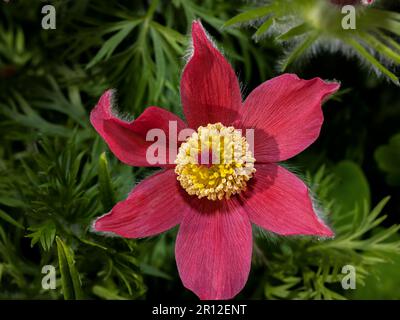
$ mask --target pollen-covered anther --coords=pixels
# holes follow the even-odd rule
[[[227,127],[218,122],[214,124],[209,124],[205,127],[201,126],[181,145],[175,162],[176,166],[175,171],[178,175],[177,179],[189,195],[194,195],[200,198],[206,198],[210,200],[217,200],[228,199],[233,195],[237,194],[246,189],[247,183],[253,176],[256,170],[254,166],[255,161],[246,138],[242,136],[242,132],[231,126]]]

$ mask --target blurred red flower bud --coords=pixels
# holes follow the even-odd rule
[[[330,0],[330,2],[339,5],[355,5],[359,4],[368,5],[373,3],[375,1],[373,0]]]

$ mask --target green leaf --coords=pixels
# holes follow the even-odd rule
[[[361,168],[356,163],[346,160],[338,163],[334,169],[332,170],[337,183],[328,196],[334,200],[335,207],[340,213],[344,214],[353,211],[356,207],[363,208],[365,202],[367,205],[366,210],[369,210],[370,206],[370,190],[368,182]]]
[[[400,44],[390,37],[388,36],[383,32],[379,31],[377,33],[381,39],[383,39],[386,44],[387,42],[387,44],[398,52],[400,52]]]
[[[74,254],[72,250],[58,237],[56,237],[58,256],[59,265],[61,277],[63,292],[65,300],[69,300],[76,299],[76,300],[83,299],[81,284],[78,272],[76,269],[74,258]]]
[[[274,286],[268,283],[266,285],[264,291],[265,296],[269,299],[279,298],[282,299],[287,299],[289,298],[291,293],[294,286],[298,285],[301,281],[303,279],[296,277],[288,277],[284,279],[284,284]]]
[[[303,23],[299,25],[290,29],[290,30],[283,34],[277,37],[278,40],[288,40],[292,38],[297,36],[302,35],[312,30],[310,26],[306,23]]]
[[[400,35],[400,21],[399,16],[400,14],[393,11],[389,11],[385,10],[371,8],[368,13],[367,17],[369,18],[369,22],[373,25],[379,28],[384,29],[393,33],[397,35]]]
[[[381,170],[387,174],[386,180],[389,185],[400,186],[400,133],[391,138],[388,144],[379,147],[375,152],[374,156],[380,170]]]
[[[398,290],[400,286],[400,279],[398,275],[400,268],[400,255],[393,255],[391,261],[378,265],[374,268],[373,273],[368,276],[365,281],[365,285],[356,289],[351,296],[352,299],[364,299],[362,300],[385,299],[389,300],[396,299],[400,299],[400,291]],[[400,242],[400,234],[395,234],[392,239]],[[381,232],[385,232],[385,228],[380,228],[374,233]]]
[[[256,36],[256,39],[260,37],[265,33],[266,33],[271,26],[274,22],[274,20],[273,18],[269,18],[259,27],[254,35],[255,38]]]
[[[157,21],[151,21],[150,26],[159,32],[177,53],[182,53],[183,48],[180,45],[186,44],[187,40],[185,36],[173,29],[162,25],[156,22]]]
[[[400,24],[399,13],[391,11],[372,8],[364,8],[357,15],[357,30],[345,30],[339,26],[342,16],[339,10],[334,10],[328,0],[301,0],[297,1],[275,0],[265,7],[252,9],[236,16],[225,23],[226,26],[244,22],[251,26],[259,26],[254,38],[256,42],[274,23],[272,35],[278,40],[288,42],[289,53],[282,62],[279,70],[283,72],[293,63],[297,60],[306,60],[304,52],[313,45],[313,55],[323,51],[319,47],[327,47],[331,50],[348,54],[348,45],[355,49],[349,52],[359,58],[365,59],[368,67],[373,69],[378,76],[386,76],[399,86],[398,77],[376,57],[379,54],[390,59],[387,64],[395,70],[395,64],[399,65],[400,55],[396,50],[399,46],[398,41],[393,39],[395,35],[400,36]],[[375,35],[386,32],[387,36],[374,37]],[[260,27],[261,18],[266,19]],[[297,39],[303,35],[305,39]],[[307,33],[312,34],[307,37]]]
[[[105,152],[100,155],[99,160],[98,174],[99,180],[100,197],[103,207],[106,212],[110,210],[114,206],[115,202],[115,193],[113,187],[109,170],[107,158]]]
[[[302,55],[307,49],[311,47],[318,37],[320,35],[316,32],[312,32],[314,33],[311,33],[297,45],[297,46],[285,59],[280,69],[283,72],[287,69],[289,65],[290,65]]]
[[[392,80],[395,84],[399,85],[399,80],[396,75],[391,72],[385,67],[373,56],[360,44],[355,40],[351,38],[346,38],[345,42],[346,42],[351,46],[363,57],[380,71]]]
[[[397,64],[400,64],[400,54],[399,54],[383,43],[377,38],[368,34],[369,33],[360,33],[359,36],[371,47],[384,56],[392,60]]]
[[[144,263],[140,263],[140,268],[143,273],[152,276],[162,278],[168,280],[172,280],[172,277],[166,273],[151,265]]]
[[[0,218],[12,224],[18,228],[23,229],[25,229],[23,225],[14,219],[9,215],[7,213],[0,209]]]
[[[29,227],[28,230],[33,232],[25,236],[31,238],[32,238],[31,243],[31,247],[33,247],[39,241],[42,247],[45,251],[51,250],[50,249],[54,241],[56,232],[56,227],[54,223],[50,221],[46,221],[42,225]]]
[[[155,90],[154,95],[154,100],[157,101],[161,92],[162,88],[163,88],[166,75],[166,63],[164,54],[162,50],[162,43],[160,38],[156,31],[154,29],[150,29],[150,32],[154,47],[155,54],[156,68],[157,70]]]
[[[24,201],[21,199],[14,198],[5,194],[2,195],[4,196],[0,196],[0,203],[5,205],[9,207],[24,207],[25,205]]]
[[[375,18],[378,18],[378,20],[387,19],[399,20],[400,22],[400,13],[398,13],[394,11],[385,10],[381,9],[371,8],[369,10],[369,14]]]
[[[0,103],[0,107],[2,108],[2,112],[8,117],[13,120],[17,123],[28,128],[33,128],[38,130],[44,133],[54,135],[67,136],[70,134],[70,130],[64,126],[52,123],[46,120],[35,110],[32,107],[18,92],[14,92],[14,97],[15,101],[11,100],[11,98],[8,102],[9,106],[4,103]],[[21,109],[22,112],[19,112],[17,106]]]
[[[93,286],[92,290],[95,295],[103,299],[110,300],[126,300],[128,299],[121,296],[117,294],[119,293],[114,292],[107,288],[99,285],[94,285],[96,286]]]
[[[252,20],[261,18],[266,15],[274,11],[274,6],[270,5],[250,10],[237,15],[229,20],[224,24],[224,27],[231,26],[238,23],[248,22]]]
[[[127,23],[122,26],[120,30],[106,41],[104,43],[101,48],[91,61],[90,61],[86,67],[88,69],[92,67],[99,62],[104,59],[108,59],[113,53],[117,47],[131,32],[142,20],[135,20]]]

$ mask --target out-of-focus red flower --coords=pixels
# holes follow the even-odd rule
[[[292,74],[281,75],[258,86],[243,102],[238,80],[233,69],[209,38],[199,21],[194,21],[192,27],[193,52],[183,72],[180,89],[186,123],[170,112],[157,107],[148,107],[136,120],[129,122],[120,119],[112,113],[112,91],[106,91],[91,114],[91,123],[118,159],[131,166],[159,166],[162,170],[138,184],[124,201],[120,202],[107,214],[97,219],[93,226],[95,231],[110,232],[129,238],[141,238],[155,235],[179,225],[175,251],[178,270],[184,285],[203,299],[228,299],[234,297],[245,285],[250,269],[252,250],[252,223],[280,235],[312,235],[331,238],[334,234],[315,212],[307,187],[300,179],[277,163],[291,158],[304,150],[318,138],[323,121],[322,101],[340,88],[336,82],[326,82],[318,78],[303,80]],[[169,134],[169,121],[175,121],[179,130],[190,128],[197,130],[189,139],[179,144],[175,163],[151,164],[146,157],[146,151],[153,142],[146,141],[146,133],[155,127]],[[245,155],[237,161],[208,165],[188,161],[191,152],[202,135],[226,139],[231,147],[238,147]],[[254,129],[254,150],[249,150],[249,144],[239,130]],[[224,155],[226,150],[210,144],[211,152]],[[174,148],[169,143],[166,148]]]
[[[360,4],[367,5],[371,4],[375,1],[373,0],[330,0],[332,3],[340,5],[356,5]]]

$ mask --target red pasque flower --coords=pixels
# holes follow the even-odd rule
[[[155,235],[179,225],[175,251],[177,265],[183,284],[202,299],[228,299],[234,297],[246,283],[250,268],[252,252],[252,223],[280,235],[313,235],[321,237],[332,237],[334,232],[316,215],[307,187],[298,177],[277,164],[298,154],[314,142],[319,135],[323,119],[321,104],[328,96],[338,90],[340,84],[315,78],[311,80],[303,80],[292,74],[285,74],[265,82],[256,88],[243,102],[238,80],[231,66],[213,44],[200,23],[196,20],[192,26],[193,52],[183,71],[180,88],[181,98],[186,122],[166,110],[156,107],[148,107],[135,121],[127,122],[116,117],[112,111],[112,91],[106,91],[91,114],[91,123],[118,159],[131,166],[158,166],[164,169],[141,182],[132,191],[126,199],[116,204],[110,212],[96,220],[93,226],[95,231],[110,232],[128,238],[141,238]],[[196,130],[188,139],[178,144],[178,150],[167,141],[167,148],[177,155],[175,163],[159,164],[150,163],[145,155],[152,142],[145,141],[148,130],[158,128],[169,134],[171,120],[176,122],[178,131],[188,128]],[[215,138],[227,142],[224,146],[214,144],[208,145],[211,153],[221,155],[220,164],[206,164],[190,160],[199,157],[198,140],[207,143]],[[251,151],[250,143],[238,130],[254,129],[254,146]],[[226,161],[230,148],[243,151],[239,157]]]

